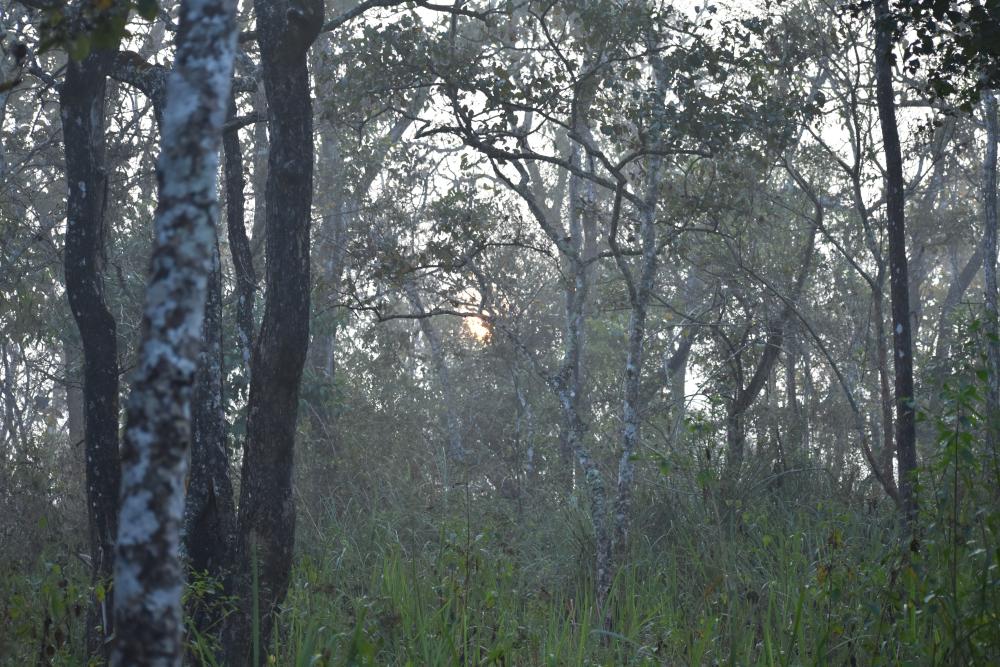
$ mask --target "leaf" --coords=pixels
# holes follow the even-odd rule
[[[155,19],[159,10],[159,5],[157,0],[137,0],[136,5],[136,9],[139,15],[143,18],[150,21]]]
[[[80,61],[87,57],[91,50],[91,37],[85,33],[77,36],[67,44],[67,50],[68,54],[73,60]]]

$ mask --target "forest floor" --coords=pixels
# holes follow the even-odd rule
[[[541,501],[500,504],[455,490],[449,508],[414,512],[415,498],[395,497],[308,510],[299,516],[299,551],[292,582],[273,643],[254,647],[276,665],[940,665],[1000,663],[1000,551],[994,538],[1000,523],[995,512],[977,512],[929,524],[920,543],[903,540],[892,504],[840,500],[802,501],[817,496],[818,480],[799,479],[722,513],[716,504],[646,499],[637,521],[627,564],[619,569],[611,595],[610,626],[594,606],[590,573],[593,548],[586,513],[572,504],[554,508]],[[4,584],[4,639],[0,643],[4,665],[42,659],[39,664],[80,665],[87,578],[82,564],[62,554],[46,554],[30,576],[8,578]],[[188,608],[220,603],[213,582],[195,577],[188,587]],[[193,663],[214,664],[212,640],[193,631],[188,634]]]

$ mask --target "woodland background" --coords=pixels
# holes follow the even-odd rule
[[[171,2],[0,0],[0,659],[5,664],[386,664],[416,665],[995,664],[1000,658],[1000,342],[997,318],[998,9],[996,3],[783,1],[761,3],[555,0],[364,2],[187,0]],[[188,222],[169,222],[183,204],[197,209]],[[180,319],[157,318],[157,297]],[[129,502],[151,496],[148,516]]]

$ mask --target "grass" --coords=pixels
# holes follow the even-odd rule
[[[683,466],[674,466],[669,485],[645,479],[627,555],[612,584],[609,627],[592,597],[592,540],[582,498],[557,501],[562,495],[541,487],[512,501],[474,493],[468,485],[431,495],[407,483],[373,477],[386,472],[375,465],[338,487],[346,503],[338,506],[332,497],[303,508],[292,583],[269,644],[254,630],[254,649],[275,665],[318,666],[381,665],[421,666],[758,665],[777,667],[836,665],[1000,665],[1000,453],[985,446],[975,383],[957,389],[943,414],[935,418],[936,444],[923,453],[920,535],[904,539],[894,508],[833,486],[829,477],[809,466],[775,484],[751,484],[738,502],[722,503],[711,478],[695,478],[705,493],[685,494],[671,490]],[[0,664],[86,665],[83,644],[86,602],[91,592],[85,566],[55,544],[30,566],[5,564],[0,586]],[[221,598],[216,584],[195,576],[188,586],[188,609]],[[193,661],[213,665],[213,634],[189,629]]]
[[[1000,541],[995,539],[1000,522],[975,493],[962,493],[959,511],[950,492],[925,510],[927,533],[917,553],[898,537],[895,518],[887,504],[880,512],[846,500],[801,501],[807,480],[799,487],[761,495],[720,521],[714,509],[675,506],[669,519],[655,498],[645,498],[627,565],[618,570],[611,596],[613,626],[606,628],[593,600],[586,516],[572,505],[507,507],[460,492],[448,511],[413,511],[413,503],[354,504],[317,513],[311,531],[303,532],[291,587],[270,645],[254,644],[275,665],[309,665],[799,665],[996,664],[1000,655]],[[50,664],[83,665],[81,604],[86,599],[86,572],[48,560],[31,576],[10,578],[4,583],[6,628],[11,630],[1,646],[4,665],[36,660],[43,649]],[[208,656],[210,638],[191,632],[192,655]],[[188,595],[196,596],[211,586],[196,579]],[[955,482],[945,463],[937,477]]]
[[[586,555],[588,544],[573,550],[571,536],[542,545],[530,535],[558,535],[557,524],[574,524],[557,515],[547,531],[532,527],[489,533],[470,526],[441,529],[435,541],[401,536],[393,513],[329,514],[329,541],[310,545],[299,561],[272,653],[277,664],[384,665],[579,665],[743,664],[778,665],[949,663],[929,653],[944,627],[922,608],[923,589],[913,585],[914,565],[897,545],[892,517],[863,515],[829,501],[802,508],[772,497],[748,508],[728,525],[688,521],[634,545],[629,565],[619,570],[612,592],[614,627],[606,629],[592,601],[588,559],[575,561],[567,578],[555,574],[566,560],[566,548]],[[996,658],[997,643],[991,641],[982,658]]]

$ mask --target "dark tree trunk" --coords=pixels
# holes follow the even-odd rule
[[[250,369],[250,358],[254,340],[254,310],[257,279],[253,263],[253,256],[246,230],[244,189],[246,182],[243,164],[243,158],[238,129],[232,128],[225,133],[223,139],[225,188],[226,198],[226,221],[229,244],[234,266],[236,282],[237,308],[236,318],[237,334],[245,368]],[[230,101],[229,119],[236,117],[235,101]]]
[[[765,339],[764,350],[759,359],[749,382],[744,387],[738,373],[734,378],[737,384],[734,397],[727,406],[726,430],[727,449],[724,476],[730,492],[738,480],[744,457],[744,449],[746,437],[745,414],[757,399],[780,356],[787,327],[794,312],[794,306],[798,301],[805,287],[815,253],[816,224],[812,229],[806,243],[802,264],[795,278],[791,293],[777,319],[770,327]]]
[[[309,238],[313,177],[312,109],[306,52],[318,34],[323,14],[323,0],[310,0],[302,4],[256,0],[257,36],[261,51],[262,75],[267,96],[270,148],[265,196],[266,292],[263,319],[251,360],[252,375],[238,517],[236,563],[240,570],[236,588],[244,607],[234,618],[227,634],[228,664],[251,665],[250,610],[254,591],[260,611],[260,647],[269,641],[276,606],[284,599],[290,577],[295,529],[295,514],[292,493],[292,467],[300,385],[309,340],[310,258]],[[252,587],[251,569],[258,571],[258,586]],[[252,658],[262,661],[264,651]]]
[[[997,206],[997,156],[1000,127],[995,94],[990,90],[983,94],[982,110],[986,127],[986,147],[983,165],[983,264],[986,330],[988,335],[987,354],[989,373],[987,392],[987,411],[988,431],[992,446],[996,447],[998,422],[1000,415],[1000,337],[1000,323],[998,323],[997,238],[998,215]]]
[[[894,462],[896,452],[893,431],[894,422],[892,392],[890,388],[887,338],[885,334],[885,322],[883,288],[885,278],[882,264],[875,281],[876,286],[872,291],[875,321],[876,355],[878,369],[882,427],[882,436],[881,454],[876,465],[880,465],[882,482],[889,496],[898,498],[898,488],[895,481]]]
[[[222,580],[228,568],[235,525],[233,490],[229,474],[229,460],[226,443],[226,428],[223,395],[224,364],[223,359],[221,270],[217,238],[212,245],[211,272],[208,278],[205,312],[202,329],[204,342],[198,360],[192,409],[191,432],[191,466],[184,520],[184,548],[190,570],[205,573],[218,580]],[[207,629],[219,619],[197,619],[200,627]]]
[[[116,324],[105,300],[101,270],[103,264],[107,176],[105,168],[104,112],[106,79],[113,54],[96,51],[81,61],[69,60],[60,99],[65,151],[65,169],[69,186],[65,248],[65,277],[68,300],[79,330],[82,347],[86,477],[86,486],[93,580],[105,584],[111,579],[120,485],[119,438],[119,391]],[[88,651],[92,654],[100,650],[112,633],[113,612],[108,596],[105,604],[96,602],[88,620]],[[100,625],[101,633],[93,630]]]
[[[876,0],[876,47],[875,51],[876,95],[886,163],[885,180],[887,208],[887,228],[890,280],[890,289],[894,350],[896,425],[895,429],[899,474],[898,486],[904,514],[911,523],[916,519],[917,504],[914,490],[917,462],[911,327],[904,205],[904,183],[901,149],[897,126],[892,76],[892,27],[888,0]]]
[[[144,311],[142,340],[128,405],[124,443],[121,506],[114,572],[116,634],[112,665],[180,666],[183,654],[181,597],[185,575],[179,555],[191,432],[190,409],[199,352],[203,349],[202,326],[216,237],[218,152],[229,96],[236,42],[235,3],[231,0],[184,0],[181,5],[175,64],[167,85],[167,104],[163,112],[162,145],[158,164],[159,200],[154,223],[155,233]]]

